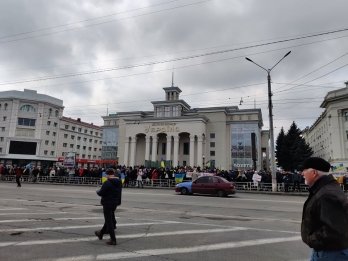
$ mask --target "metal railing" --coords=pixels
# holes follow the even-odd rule
[[[101,178],[97,177],[83,177],[55,176],[52,177],[48,176],[40,176],[36,178],[32,176],[21,176],[21,182],[26,183],[54,184],[78,185],[101,186]],[[174,188],[176,184],[174,179],[145,179],[142,181],[142,185],[135,180],[129,181],[128,184],[124,183],[123,186],[126,187],[137,187],[160,188]],[[259,183],[256,187],[253,182],[234,182],[237,191],[244,191],[267,192],[272,192],[272,183]],[[291,184],[277,183],[277,192],[308,192],[308,186],[304,184],[300,184],[300,186],[295,187]],[[4,175],[0,177],[0,181],[5,182],[15,182],[15,175]],[[345,186],[341,185],[343,191]]]

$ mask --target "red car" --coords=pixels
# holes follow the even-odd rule
[[[195,194],[193,193],[202,194],[209,194],[216,195],[220,197],[227,196],[236,192],[234,183],[230,182],[223,178],[218,176],[202,176],[192,182],[184,182],[176,185],[176,192],[180,192],[182,194]]]

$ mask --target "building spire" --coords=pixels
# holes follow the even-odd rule
[[[174,87],[174,70],[172,73],[172,83],[171,87]]]

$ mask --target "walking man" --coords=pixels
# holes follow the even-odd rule
[[[101,198],[101,205],[103,206],[104,220],[104,225],[100,231],[95,231],[95,235],[102,241],[104,234],[110,234],[110,240],[106,242],[109,245],[116,245],[116,239],[115,232],[116,226],[115,211],[117,206],[121,205],[122,185],[121,180],[115,176],[115,170],[110,168],[106,170],[107,180],[103,184],[100,190],[97,191],[97,193]]]
[[[308,198],[304,204],[303,211],[301,229],[301,234],[303,242],[313,249],[311,259],[311,261],[328,260],[334,260],[339,261],[348,260],[348,200],[341,188],[332,175],[329,175],[330,163],[321,158],[313,157],[306,159],[303,163],[303,175],[305,179],[305,183],[309,186],[309,194]]]

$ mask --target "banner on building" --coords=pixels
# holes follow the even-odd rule
[[[75,168],[76,153],[74,152],[67,152],[64,158],[63,165],[66,168]]]

